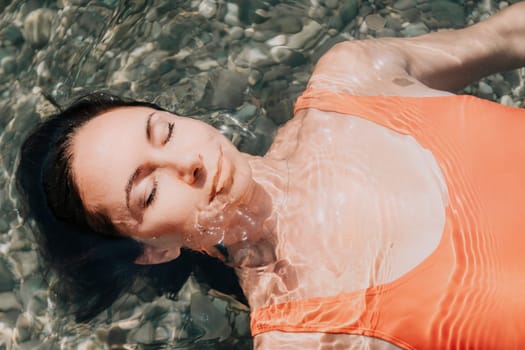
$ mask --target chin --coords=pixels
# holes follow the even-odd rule
[[[251,195],[256,184],[253,179],[251,169],[248,162],[244,161],[235,168],[235,170],[233,173],[231,185],[229,192],[231,202],[236,203],[243,204]]]

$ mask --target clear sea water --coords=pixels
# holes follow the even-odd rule
[[[42,276],[31,230],[31,218],[21,216],[17,210],[17,194],[13,184],[13,173],[19,148],[25,136],[38,121],[83,93],[102,90],[137,99],[152,101],[180,114],[197,116],[217,127],[243,151],[264,155],[277,128],[292,117],[293,103],[305,86],[313,65],[322,54],[338,41],[387,36],[412,36],[439,29],[462,27],[485,18],[507,4],[503,1],[391,0],[231,0],[155,0],[149,1],[89,0],[0,0],[0,349],[251,349],[247,309],[227,296],[205,292],[193,281],[189,281],[176,300],[154,297],[147,286],[127,295],[88,325],[77,325],[66,317],[57,317],[56,302]],[[467,88],[464,92],[522,108],[525,94],[523,71],[514,71],[492,76]]]

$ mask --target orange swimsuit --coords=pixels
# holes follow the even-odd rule
[[[296,110],[310,108],[360,117],[376,123],[402,134],[411,135],[425,148],[431,151],[438,163],[445,178],[449,195],[444,232],[436,250],[415,268],[393,282],[371,287],[366,290],[319,298],[313,298],[274,305],[256,310],[251,314],[251,325],[253,336],[267,331],[338,333],[364,335],[383,339],[405,349],[525,349],[525,110],[508,107],[470,96],[423,97],[359,97],[316,90],[307,90],[297,101]],[[366,306],[357,311],[351,306],[364,300]]]

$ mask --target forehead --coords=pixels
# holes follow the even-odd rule
[[[145,129],[147,117],[155,110],[145,107],[122,107],[105,112],[92,119],[78,129],[71,141],[72,166],[72,172],[84,205],[88,211],[106,211],[113,220],[122,216],[129,216],[125,203],[125,188],[127,180],[141,160],[142,152],[147,141]]]

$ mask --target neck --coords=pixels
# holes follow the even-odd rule
[[[208,222],[207,227],[221,232],[219,241],[208,254],[218,257],[230,266],[239,268],[264,266],[275,261],[275,250],[277,242],[277,230],[279,218],[278,214],[282,209],[286,199],[288,187],[288,166],[286,161],[277,161],[259,157],[249,156],[249,163],[255,183],[245,195],[240,203],[231,208],[226,208],[220,216],[220,222],[215,222],[210,226]]]

